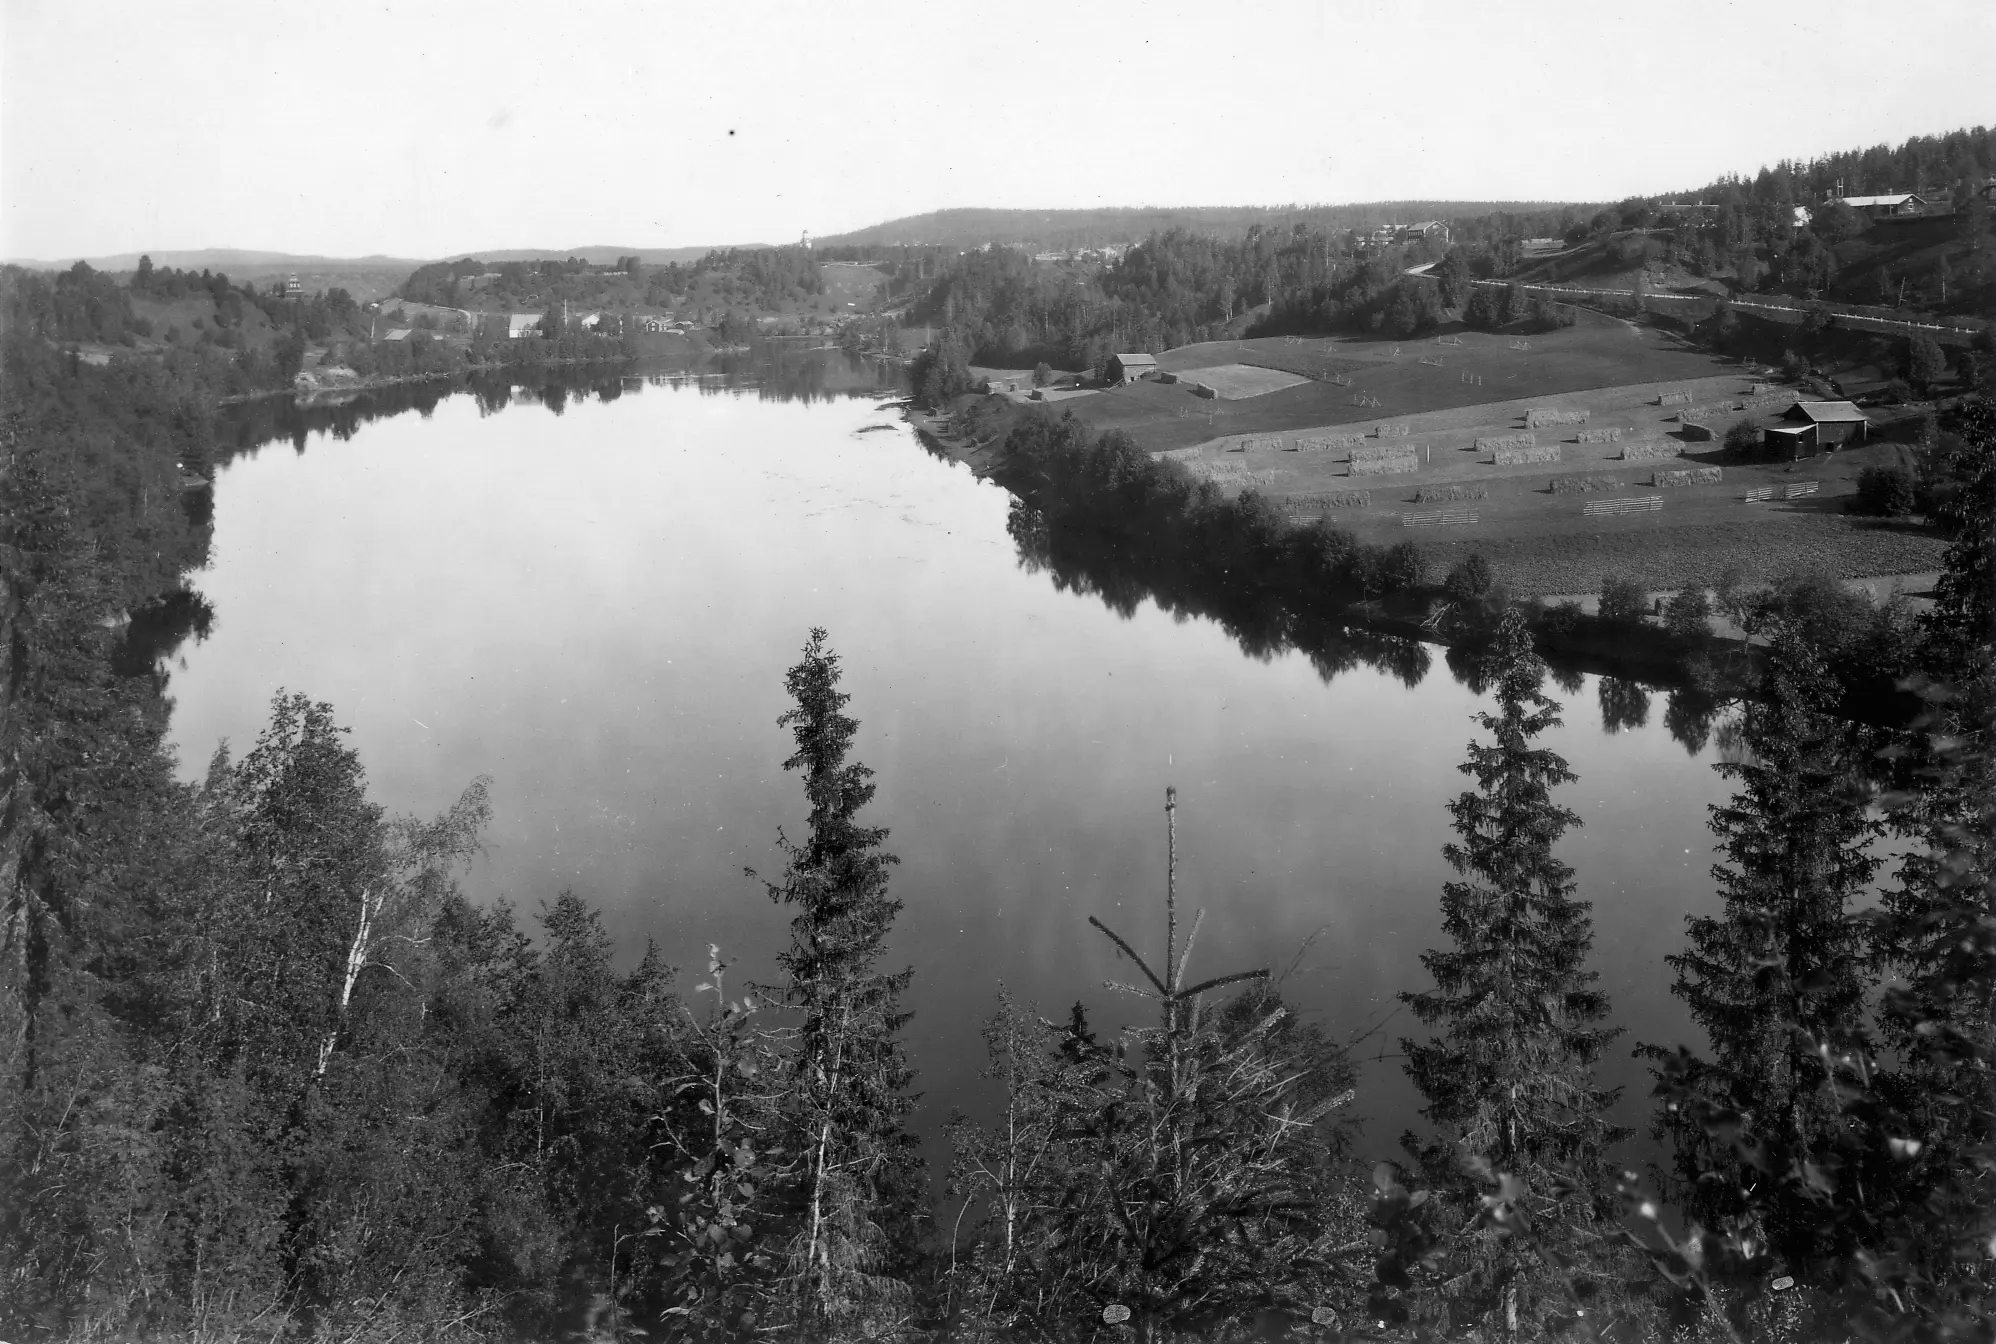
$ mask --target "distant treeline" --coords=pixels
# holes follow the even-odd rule
[[[824,285],[812,250],[799,247],[715,250],[694,261],[651,265],[632,254],[606,266],[576,258],[488,263],[470,257],[418,267],[397,292],[405,300],[447,306],[532,311],[567,303],[582,306],[671,308],[686,301],[704,279],[715,302],[768,308],[788,300],[823,294]]]
[[[1996,314],[1996,247],[1987,199],[1974,190],[1996,173],[1996,135],[1981,128],[1767,169],[1753,180],[1726,178],[1692,195],[1707,211],[1668,211],[1661,197],[1633,198],[1610,206],[1449,206],[1442,203],[1275,210],[1056,212],[1052,234],[1031,234],[1034,212],[959,211],[890,226],[879,236],[900,238],[918,223],[938,226],[896,269],[897,282],[915,297],[908,319],[947,328],[972,361],[1021,366],[1043,359],[1069,369],[1097,368],[1113,350],[1158,350],[1237,335],[1358,330],[1404,339],[1431,329],[1472,297],[1468,279],[1505,279],[1524,271],[1542,281],[1671,264],[1726,282],[1737,292],[1768,291],[1902,305],[1909,295],[1932,310]],[[1864,241],[1872,223],[1850,207],[1822,202],[1840,176],[1848,194],[1926,186],[1954,216],[1945,244],[1906,259],[1900,239]],[[1110,221],[1146,225],[1113,262],[1078,267],[1032,261],[1032,247],[1100,246]],[[1448,229],[1381,243],[1368,232],[1377,224],[1426,221]],[[1526,239],[1556,239],[1570,254],[1535,264],[1524,248]],[[871,259],[866,232],[828,241],[845,253]],[[1440,288],[1402,273],[1423,262],[1439,262]],[[1516,304],[1511,320],[1549,326],[1557,316]],[[1492,325],[1487,301],[1474,316],[1477,325]],[[1797,222],[1797,205],[1811,206],[1810,219]]]
[[[1035,210],[971,208],[942,211],[896,220],[819,240],[819,249],[848,249],[869,259],[885,247],[931,247],[956,251],[993,245],[1021,248],[1029,251],[1091,249],[1128,244],[1154,234],[1177,231],[1197,233],[1221,239],[1237,239],[1253,231],[1287,232],[1300,227],[1310,231],[1338,233],[1430,219],[1450,220],[1499,218],[1532,232],[1530,221],[1553,219],[1586,207],[1562,203],[1427,201],[1414,200],[1335,205],[1241,206]]]

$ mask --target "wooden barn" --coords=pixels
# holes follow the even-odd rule
[[[1136,381],[1141,378],[1154,375],[1159,371],[1156,357],[1145,353],[1118,353],[1110,356],[1107,366],[1107,377],[1110,384],[1119,385]]]
[[[1837,197],[1832,203],[1841,203],[1872,219],[1923,215],[1930,203],[1914,192],[1874,195]]]
[[[1850,442],[1864,442],[1869,428],[1868,415],[1849,401],[1796,402],[1785,412],[1780,422],[1764,429],[1764,443],[1769,450],[1794,458],[1836,448]]]

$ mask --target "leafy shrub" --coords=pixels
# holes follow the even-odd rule
[[[1492,576],[1489,564],[1480,554],[1472,554],[1451,569],[1444,581],[1444,588],[1450,596],[1460,601],[1473,602],[1484,596],[1491,586]]]
[[[1583,614],[1582,606],[1576,601],[1566,599],[1545,610],[1543,617],[1543,625],[1548,632],[1556,634],[1567,634],[1576,628]]]
[[[1600,603],[1599,614],[1603,621],[1619,625],[1638,625],[1646,612],[1648,604],[1644,586],[1632,578],[1609,576],[1604,578]]]
[[[1762,447],[1763,436],[1761,431],[1751,418],[1742,418],[1730,426],[1724,435],[1723,444],[1726,450],[1742,455],[1752,456],[1758,453]]]
[[[1945,353],[1932,338],[1923,333],[1909,338],[1904,358],[1907,380],[1924,394],[1946,377],[1947,361]]]
[[[1706,591],[1700,587],[1687,587],[1672,597],[1666,605],[1663,624],[1672,634],[1686,638],[1698,637],[1709,633],[1709,622],[1712,606]]]
[[[1389,548],[1383,557],[1381,569],[1382,589],[1387,592],[1401,591],[1419,584],[1421,580],[1421,560],[1418,548],[1414,543],[1403,541]]]
[[[1856,503],[1859,512],[1880,516],[1898,517],[1913,513],[1916,502],[1916,487],[1912,474],[1903,467],[1895,465],[1866,467],[1859,475]]]

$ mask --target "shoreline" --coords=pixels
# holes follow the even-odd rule
[[[457,379],[473,374],[503,372],[517,368],[539,369],[597,364],[626,364],[638,361],[636,356],[620,355],[601,358],[572,357],[544,360],[532,365],[513,365],[491,362],[469,364],[459,369],[395,375],[370,375],[353,381],[301,389],[295,385],[230,395],[216,399],[216,406],[228,406],[288,396],[304,406],[318,401],[390,387]]]

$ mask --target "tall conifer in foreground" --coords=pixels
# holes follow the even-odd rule
[[[1919,1273],[1922,1305],[1940,1316],[1958,1312],[1985,1331],[1996,1329],[1996,1241],[1996,404],[1977,398],[1950,416],[1960,488],[1935,509],[1952,540],[1925,624],[1921,663],[1933,676],[1914,685],[1927,707],[1899,748],[1910,786],[1885,799],[1893,831],[1916,841],[1882,900],[1885,917],[1874,925],[1877,955],[1900,979],[1886,993],[1881,1026],[1904,1060],[1923,1149],[1916,1156],[1934,1185],[1924,1200],[1925,1236],[1909,1238],[1908,1259]]]
[[[1720,916],[1689,919],[1686,950],[1665,960],[1678,973],[1673,989],[1710,1040],[1711,1060],[1685,1063],[1682,1081],[1696,1095],[1729,1111],[1767,1142],[1791,1143],[1804,1153],[1845,1126],[1836,1086],[1839,1062],[1867,1054],[1864,921],[1852,909],[1879,866],[1868,847],[1881,828],[1867,813],[1868,793],[1858,773],[1851,726],[1828,712],[1836,691],[1814,650],[1796,632],[1776,627],[1761,699],[1747,705],[1742,728],[1747,758],[1714,767],[1740,786],[1732,800],[1712,808],[1712,827],[1725,861],[1713,871],[1725,904]],[[1786,1272],[1812,1281],[1849,1249],[1844,1229],[1823,1218],[1806,1188],[1776,1204],[1747,1195],[1766,1159],[1737,1153],[1731,1135],[1693,1122],[1694,1107],[1667,1110],[1661,1122],[1675,1142],[1682,1196],[1687,1213],[1708,1227],[1728,1224],[1752,1210],[1759,1236]]]
[[[898,1000],[913,972],[883,973],[878,967],[885,938],[901,903],[888,894],[888,869],[899,860],[881,848],[888,832],[859,824],[856,816],[876,792],[870,768],[847,759],[858,723],[842,712],[851,697],[839,689],[840,667],[822,629],[813,629],[800,660],[785,677],[794,704],[777,722],[792,731],[797,748],[784,765],[803,774],[810,811],[802,844],[778,835],[788,865],[780,881],[765,884],[773,900],[796,906],[789,947],[777,959],[786,975],[781,1001],[801,1016],[793,1062],[796,1080],[787,1127],[798,1170],[797,1221],[786,1300],[788,1320],[798,1338],[890,1337],[904,1330],[913,1305],[908,1276],[922,1191],[920,1168],[906,1124],[911,1074],[898,1033],[908,1019]]]
[[[1500,710],[1476,716],[1495,741],[1472,744],[1462,770],[1478,782],[1449,805],[1459,839],[1443,852],[1462,879],[1445,884],[1441,905],[1451,946],[1422,954],[1436,989],[1400,996],[1437,1035],[1427,1043],[1405,1041],[1409,1072],[1437,1134],[1427,1142],[1404,1139],[1428,1180],[1462,1215],[1475,1214],[1479,1232],[1448,1249],[1451,1325],[1459,1330],[1495,1313],[1510,1332],[1544,1312],[1569,1313],[1568,1290],[1589,1291],[1588,1275],[1566,1273],[1592,1252],[1608,1229],[1595,1230],[1608,1211],[1604,1149],[1621,1135],[1604,1118],[1615,1094],[1594,1085],[1593,1064],[1616,1031],[1598,1026],[1609,1008],[1585,962],[1592,942],[1590,904],[1575,898],[1572,870],[1552,854],[1553,845],[1579,818],[1551,801],[1551,788],[1575,779],[1561,756],[1530,741],[1559,722],[1559,706],[1539,690],[1545,673],[1521,613],[1506,611],[1492,645],[1488,672]]]

